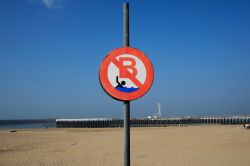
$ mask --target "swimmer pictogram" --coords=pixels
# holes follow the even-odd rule
[[[101,64],[99,75],[99,79],[102,86],[106,93],[107,93],[114,98],[119,100],[128,101],[136,99],[145,95],[150,88],[153,82],[154,73],[152,65],[148,57],[142,52],[137,49],[128,47],[124,47],[122,48],[118,48],[110,52],[104,59]]]
[[[125,86],[126,82],[124,81],[119,82],[118,76],[116,76],[116,80],[117,84],[116,89],[123,92],[133,92],[139,89],[140,88],[129,87],[131,88],[129,88]]]

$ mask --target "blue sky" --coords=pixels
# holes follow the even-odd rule
[[[107,1],[49,0],[2,0],[0,4],[0,119],[53,118],[123,117],[123,103],[115,100],[106,95],[99,84],[98,75],[99,66],[102,60],[108,52],[115,48],[123,46],[122,11],[122,5],[124,1],[112,0]],[[144,51],[152,61],[155,71],[155,80],[151,89],[143,98],[131,102],[131,117],[144,117],[156,113],[156,103],[160,99],[163,114],[167,116],[210,115],[250,115],[250,2],[245,0],[207,1],[138,1],[130,1],[130,39],[131,46]]]

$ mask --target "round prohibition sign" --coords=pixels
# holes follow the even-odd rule
[[[104,59],[101,64],[99,72],[99,80],[102,87],[107,94],[114,98],[118,100],[125,101],[129,101],[137,99],[145,95],[148,91],[152,85],[154,77],[154,72],[152,64],[148,57],[141,51],[137,49],[129,47],[121,47],[123,48],[118,48],[111,51]]]

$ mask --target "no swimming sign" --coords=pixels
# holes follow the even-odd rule
[[[101,85],[106,93],[118,100],[129,101],[137,99],[145,95],[150,88],[153,82],[154,76],[154,72],[152,64],[148,57],[144,53],[137,49],[129,47],[121,47],[123,48],[118,48],[111,51],[104,59],[101,64],[99,72],[99,78]]]

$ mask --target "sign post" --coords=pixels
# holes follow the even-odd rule
[[[124,101],[124,142],[124,166],[130,166],[130,101]],[[124,3],[123,6],[123,17],[124,35],[124,47],[129,47],[129,5],[128,3]]]
[[[123,7],[124,45],[124,47],[114,49],[104,58],[101,64],[99,72],[99,80],[102,87],[105,92],[113,98],[124,102],[124,166],[130,166],[130,101],[137,99],[141,97],[147,93],[151,86],[153,82],[154,76],[154,72],[152,64],[148,57],[141,51],[135,48],[129,47],[129,4],[124,2]]]

